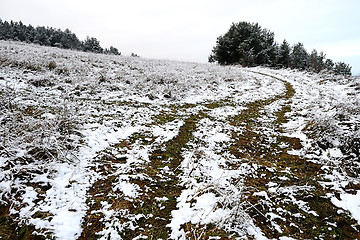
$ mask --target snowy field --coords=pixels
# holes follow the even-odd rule
[[[217,65],[166,61],[78,52],[11,42],[0,41],[0,239],[254,239],[360,239],[360,79],[287,70],[274,70],[263,68],[222,67]]]

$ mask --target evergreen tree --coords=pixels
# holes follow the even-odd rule
[[[266,29],[263,29],[260,33],[260,37],[259,42],[260,40],[260,46],[258,55],[256,56],[255,63],[257,65],[275,66],[277,61],[277,57],[278,47],[274,39],[274,33]]]
[[[87,52],[103,53],[103,49],[100,45],[100,43],[96,38],[92,37],[87,37],[85,41],[83,43],[83,50]]]
[[[209,62],[216,62],[222,65],[236,64],[240,64],[244,66],[256,66],[260,65],[273,67],[292,68],[319,72],[325,69],[336,72],[339,74],[347,75],[351,74],[351,67],[344,63],[338,63],[335,65],[332,60],[326,59],[326,55],[322,52],[319,53],[314,49],[311,54],[307,52],[303,44],[299,42],[292,47],[284,40],[280,46],[274,41],[274,34],[266,29],[262,29],[257,23],[239,22],[241,23],[232,23],[229,30],[225,34],[218,37],[215,47],[213,47],[211,55],[209,57]]]
[[[278,57],[278,65],[284,68],[286,68],[290,67],[291,59],[291,55],[290,57],[291,52],[291,48],[289,43],[284,39],[281,45],[280,45]]]
[[[88,37],[84,42],[81,42],[74,33],[72,33],[68,28],[64,31],[57,29],[46,27],[41,27],[39,26],[35,28],[30,25],[26,26],[20,21],[19,23],[11,21],[10,22],[4,21],[0,19],[0,40],[12,40],[38,44],[48,46],[58,47],[67,49],[71,49],[89,51],[98,53],[102,53],[103,51],[98,40],[96,38],[92,38]],[[120,54],[117,49],[112,47],[109,51],[113,54]]]
[[[35,38],[34,43],[41,44],[39,45],[51,46],[50,37],[46,28],[44,27],[37,27],[36,30],[37,33]]]
[[[63,48],[68,49],[72,49],[81,50],[82,44],[80,40],[78,39],[76,35],[72,33],[69,29],[66,29],[61,36],[60,42],[62,43]]]
[[[333,71],[335,63],[334,65],[334,62],[330,59],[326,59],[325,64],[324,62],[325,68],[329,71]]]
[[[324,53],[322,52],[321,51],[319,55],[317,51],[318,50],[313,49],[313,50],[310,55],[310,66],[311,70],[315,72],[319,72],[326,68],[325,64],[324,60],[325,62],[326,57]]]
[[[26,31],[22,22],[20,21],[19,23],[15,23],[15,35],[16,35],[18,40],[24,42],[26,39]]]
[[[104,52],[105,54],[114,55],[121,55],[121,54],[118,50],[118,49],[112,46],[110,46],[110,49],[105,49]]]
[[[302,70],[306,70],[309,66],[309,55],[303,45],[304,44],[299,42],[293,46],[291,56],[291,67],[294,68]]]
[[[317,60],[318,64],[318,72],[322,71],[322,70],[326,69],[325,63],[326,59],[326,54],[325,54],[321,51],[319,55],[318,56]]]
[[[4,21],[2,24],[0,35],[0,39],[5,40],[14,40],[12,35],[12,31],[11,26],[7,21]]]
[[[209,58],[210,63],[215,61],[222,65],[235,64],[240,64],[244,66],[269,65],[273,65],[273,59],[276,55],[276,46],[274,40],[274,34],[267,29],[263,29],[256,23],[241,22],[237,24],[233,23],[227,33],[217,38],[217,45],[213,48],[212,53]]]
[[[351,76],[351,70],[353,68],[349,65],[343,62],[337,62],[334,67],[334,72],[337,74],[347,76]]]
[[[310,55],[310,68],[314,71],[316,71],[317,67],[317,61],[318,55],[317,50],[313,49],[313,50]]]
[[[26,40],[24,40],[28,43],[34,43],[34,42],[36,38],[36,30],[33,26],[29,25],[30,26],[26,27]]]

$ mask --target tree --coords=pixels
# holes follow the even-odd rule
[[[337,62],[334,67],[334,72],[337,74],[347,76],[351,76],[351,70],[353,68],[349,65],[343,62]]]
[[[325,64],[325,68],[329,71],[333,71],[334,65],[335,65],[333,61],[330,59],[326,59],[325,63],[323,64]]]
[[[42,26],[34,27],[30,25],[26,26],[20,21],[19,23],[11,21],[10,22],[4,21],[0,19],[0,40],[12,40],[38,44],[48,46],[58,47],[60,48],[71,49],[102,53],[103,49],[101,48],[100,43],[96,38],[92,38],[88,37],[84,42],[81,42],[74,33],[73,33],[67,28],[64,32],[60,29],[51,28]],[[109,52],[113,54],[120,54],[116,48],[111,47]]]
[[[276,45],[274,41],[274,35],[275,34],[266,29],[262,29],[257,23],[239,22],[241,23],[233,23],[227,33],[218,37],[216,45],[213,49],[209,59],[210,62],[217,62],[222,65],[236,64],[240,64],[244,66],[269,65],[272,65],[276,54]]]
[[[307,69],[309,65],[309,55],[303,45],[304,44],[299,42],[293,46],[291,56],[292,61],[291,62],[291,67],[294,68],[298,69],[303,70]]]
[[[319,55],[317,51],[318,50],[313,49],[313,50],[310,55],[310,67],[313,72],[319,72],[324,69],[326,68],[325,63],[326,55],[322,52],[321,51]]]
[[[280,46],[278,56],[278,65],[279,65],[284,68],[286,68],[290,67],[291,59],[291,55],[290,57],[291,52],[291,48],[289,43],[285,40],[284,39],[282,43]]]
[[[23,42],[24,41],[26,40],[26,32],[25,27],[21,21],[19,23],[15,23],[16,31],[15,29],[16,33],[14,34],[16,34],[18,39]]]
[[[13,37],[13,30],[9,22],[5,21],[2,24],[0,34],[0,39],[3,40],[14,40]]]
[[[104,52],[105,54],[116,55],[121,55],[121,54],[118,50],[118,49],[112,46],[110,46],[110,49],[105,49]]]
[[[92,37],[87,37],[85,41],[83,43],[83,50],[87,52],[103,53],[103,49],[100,45],[100,43],[96,38]]]
[[[49,31],[44,27],[36,27],[36,34],[37,32],[35,39],[35,43],[42,45],[49,46],[51,46],[50,37]]]
[[[306,50],[303,44],[299,42],[292,47],[285,39],[280,46],[274,40],[274,33],[266,29],[262,29],[257,23],[240,22],[238,23],[233,23],[225,34],[218,37],[215,45],[209,57],[209,62],[216,62],[222,65],[237,64],[244,66],[256,66],[261,65],[271,67],[293,68],[305,71],[306,70],[315,72],[319,72],[325,69],[339,73],[337,74],[351,75],[351,67],[344,63],[340,63],[334,64],[332,60],[326,59],[326,55],[322,52],[318,53],[315,49],[309,54]]]
[[[67,29],[62,33],[60,41],[62,44],[63,48],[68,49],[72,49],[81,50],[81,42],[74,33],[73,33],[68,29]]]

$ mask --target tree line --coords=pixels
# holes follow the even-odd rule
[[[64,31],[50,27],[39,26],[35,27],[29,25],[25,25],[21,22],[15,22],[11,21],[9,22],[0,20],[0,40],[9,40],[18,41],[37,44],[45,46],[59,47],[59,48],[76,50],[88,52],[111,54],[117,55],[121,55],[117,48],[111,46],[109,49],[101,47],[100,42],[96,38],[92,37],[87,37],[84,41],[80,41],[77,36],[68,29]]]
[[[276,68],[289,68],[319,72],[325,70],[347,76],[351,76],[351,66],[343,62],[335,62],[331,59],[327,59],[325,54],[314,49],[311,53],[308,53],[303,44],[299,42],[292,46],[285,40],[279,45],[274,39],[274,33],[266,29],[261,28],[258,23],[241,22],[237,23],[233,23],[230,28],[225,34],[218,37],[215,45],[209,58],[209,62],[217,62],[222,65],[240,64],[243,66],[264,66]]]

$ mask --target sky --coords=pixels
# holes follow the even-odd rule
[[[135,53],[142,57],[197,62],[207,62],[212,49],[215,45],[217,37],[226,33],[232,23],[241,21],[254,22],[275,33],[275,40],[280,43],[285,39],[291,44],[302,42],[309,53],[314,49],[325,52],[327,58],[337,61],[342,61],[352,65],[353,75],[360,75],[360,0],[225,0],[89,0],[0,0],[0,19],[5,20],[21,21],[26,25],[55,27],[64,30],[68,28],[82,40],[88,36],[98,38],[102,47],[115,46],[124,55]]]

